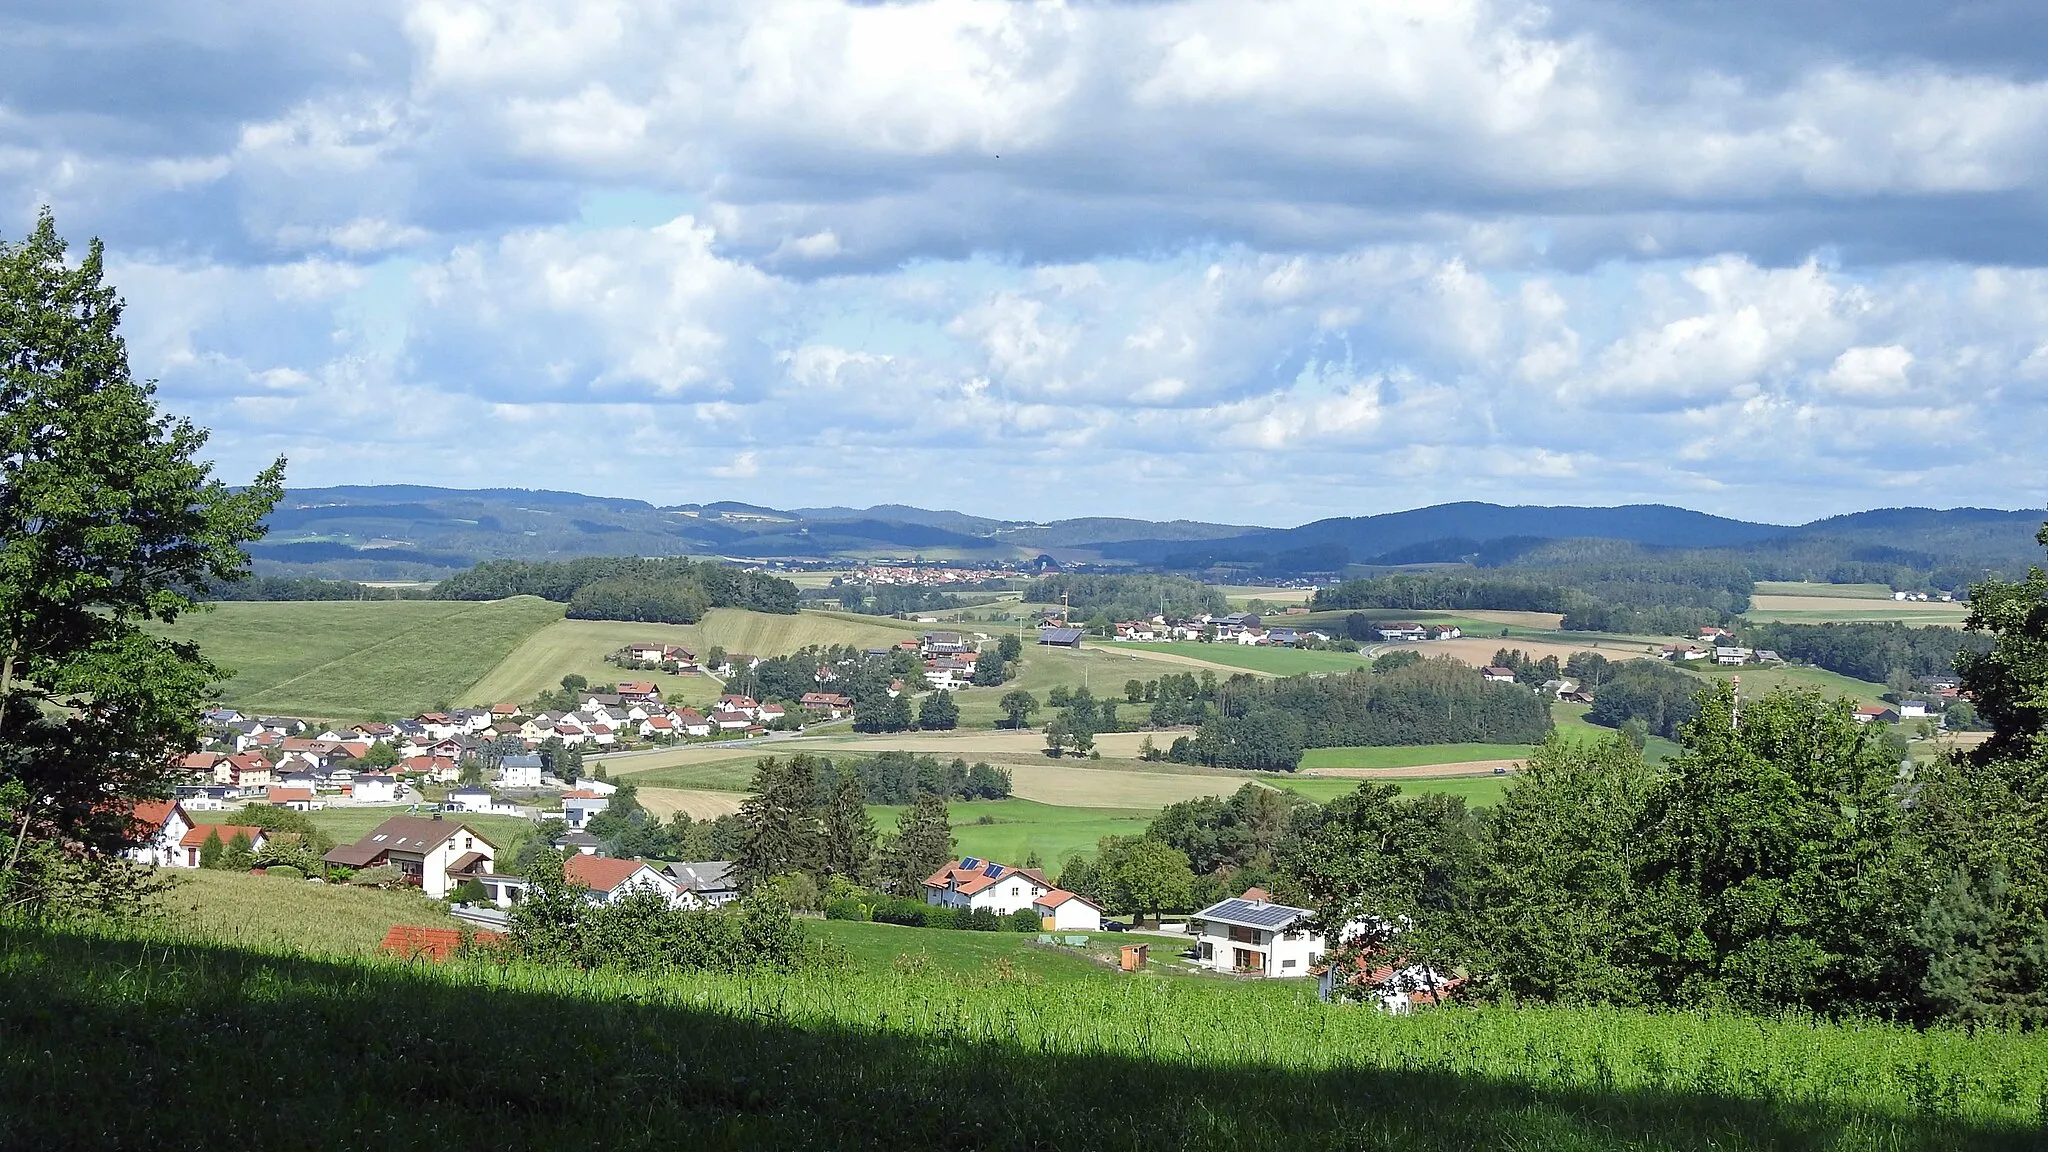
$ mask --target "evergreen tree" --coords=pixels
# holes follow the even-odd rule
[[[824,872],[862,886],[872,884],[875,872],[876,830],[865,806],[862,782],[858,774],[850,772],[842,776],[823,821]]]
[[[204,869],[217,869],[221,867],[221,860],[225,847],[217,828],[213,828],[209,833],[202,844],[199,857],[199,866]]]
[[[930,792],[918,796],[910,811],[902,817],[897,836],[890,842],[884,854],[884,882],[896,896],[921,897],[924,880],[953,859],[955,842],[950,830],[949,812],[943,798]]]
[[[117,866],[118,854],[143,834],[128,815],[137,801],[168,795],[177,756],[199,745],[198,711],[221,672],[191,643],[163,638],[158,628],[192,609],[204,590],[248,576],[246,544],[262,537],[262,520],[282,495],[282,460],[238,490],[211,478],[200,456],[207,434],[156,409],[153,385],[133,379],[118,330],[124,307],[104,279],[103,247],[95,240],[74,265],[46,210],[23,243],[0,243],[0,791],[8,816],[6,852],[0,856],[0,908],[94,907],[109,911],[131,906],[138,878]]]
[[[253,866],[252,838],[245,832],[237,831],[220,855],[217,867],[227,871],[246,871]]]
[[[917,725],[922,730],[952,730],[959,726],[959,707],[948,692],[941,690],[924,697],[918,712]]]
[[[814,810],[817,763],[809,754],[799,754],[784,761],[771,757],[758,761],[750,795],[738,813],[745,831],[735,865],[741,887],[749,889],[773,876],[817,869],[821,855],[820,832]]]

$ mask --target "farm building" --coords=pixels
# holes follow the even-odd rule
[[[1040,916],[1042,928],[1047,931],[1100,931],[1102,926],[1102,909],[1087,898],[1065,890],[1055,889],[1034,899],[1031,907]]]
[[[1044,646],[1062,646],[1077,649],[1082,646],[1083,631],[1080,627],[1060,626],[1051,626],[1040,628],[1038,643]]]

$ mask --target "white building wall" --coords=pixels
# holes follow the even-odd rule
[[[1068,900],[1055,909],[1050,924],[1045,926],[1048,931],[1096,932],[1101,930],[1102,918],[1098,910],[1081,900]]]

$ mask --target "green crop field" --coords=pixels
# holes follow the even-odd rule
[[[1332,651],[1315,651],[1241,645],[1228,643],[1174,642],[1114,644],[1113,649],[1165,654],[1217,666],[1224,674],[1236,669],[1278,676],[1285,676],[1316,672],[1356,671],[1369,665],[1360,654]]]
[[[1590,705],[1561,703],[1552,706],[1552,715],[1557,731],[1567,739],[1582,741],[1596,741],[1610,739],[1618,734],[1615,729],[1591,723],[1585,719]],[[1679,744],[1660,736],[1652,735],[1647,738],[1644,750],[1644,759],[1653,764],[1659,764],[1682,751]]]
[[[815,973],[639,976],[463,960],[443,966],[208,939],[196,927],[66,929],[0,925],[0,1146],[64,1148],[159,1146],[165,1132],[203,1132],[214,1142],[254,1148],[470,1147],[977,1148],[1379,1148],[1408,1150],[1793,1149],[1827,1152],[2038,1148],[2048,1090],[2048,1036],[1588,1009],[1447,1008],[1401,1016],[1316,1002],[1305,982],[1172,979],[1080,971],[1060,955],[1030,956],[1026,942],[973,933],[884,934],[879,926],[822,927],[849,958],[846,967]]]
[[[164,632],[174,638],[196,641],[212,659],[235,674],[222,686],[222,700],[240,708],[332,719],[353,719],[376,715],[410,715],[442,704],[465,704],[472,684],[530,637],[561,618],[563,607],[532,596],[492,602],[390,601],[294,602],[227,602],[187,616]]]
[[[1859,705],[1880,703],[1885,687],[1812,666],[1733,667],[1688,668],[1706,682],[1740,678],[1742,695],[1746,698],[1756,698],[1779,688],[1816,689],[1828,698],[1847,697]]]
[[[411,890],[379,890],[233,872],[181,869],[164,872],[175,879],[173,888],[154,899],[158,912],[183,930],[228,943],[279,948],[299,948],[329,954],[371,954],[394,924],[457,927],[445,905]]]
[[[1044,865],[1054,870],[1072,854],[1093,855],[1098,841],[1105,836],[1142,834],[1156,812],[1136,809],[1065,807],[1014,798],[1000,801],[954,802],[948,810],[959,853],[1020,865],[1034,852]],[[904,807],[877,806],[871,809],[879,830],[893,831]]]
[[[1533,749],[1527,745],[1461,743],[1461,744],[1341,747],[1309,749],[1305,752],[1300,765],[1303,769],[1332,768],[1386,769],[1526,758]]]
[[[1753,594],[1760,596],[1799,596],[1892,601],[1893,591],[1888,585],[1872,583],[1852,584],[1836,584],[1796,581],[1756,581]]]

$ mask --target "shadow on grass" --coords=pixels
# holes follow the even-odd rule
[[[0,928],[0,1148],[214,1146],[236,1148],[618,1148],[696,1146],[744,1148],[1023,1148],[1696,1149],[2040,1149],[2041,1132],[1683,1091],[1590,1091],[1427,1072],[1298,1070],[1047,1052],[996,1040],[792,1024],[776,1009],[772,982],[752,1005],[692,1007],[645,993],[602,999],[571,993],[582,974],[563,974],[560,993],[475,987],[424,969],[267,955],[218,946],[152,943]]]

